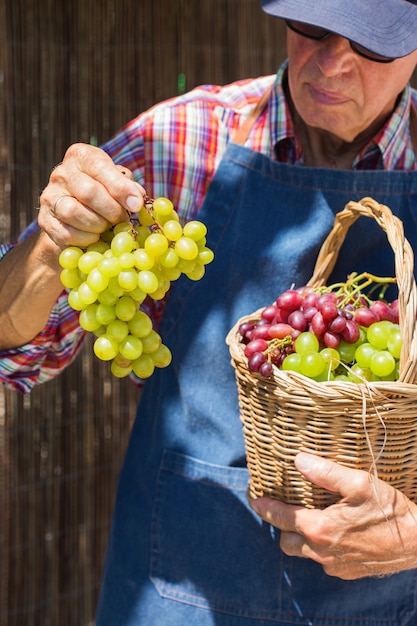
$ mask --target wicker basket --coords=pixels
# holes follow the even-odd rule
[[[311,286],[325,285],[335,263],[349,227],[361,216],[373,217],[386,234],[395,256],[395,270],[398,287],[399,311],[403,342],[399,381],[362,384],[335,381],[317,382],[294,372],[284,371],[274,367],[273,375],[268,378],[249,372],[238,330],[240,324],[244,321],[259,319],[261,309],[239,320],[229,333],[226,340],[230,350],[238,387],[240,413],[243,429],[250,480],[249,491],[251,497],[270,496],[292,504],[299,504],[312,508],[322,508],[336,502],[339,496],[309,482],[295,469],[294,458],[299,451],[306,451],[329,458],[349,467],[366,470],[391,484],[406,494],[411,500],[417,501],[417,388],[416,381],[417,355],[416,326],[417,292],[413,274],[414,260],[412,248],[404,236],[402,221],[392,215],[389,208],[365,197],[359,202],[350,202],[335,218],[334,226],[321,248],[313,275],[309,282]]]

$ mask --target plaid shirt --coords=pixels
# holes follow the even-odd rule
[[[282,86],[287,66],[284,62],[277,75],[239,81],[222,87],[210,85],[201,86],[184,95],[166,101],[153,107],[127,124],[116,136],[102,147],[115,162],[129,168],[151,196],[167,196],[173,201],[183,222],[193,218],[197,215],[215,171],[232,134],[246,117],[265,90],[275,82],[267,109],[260,115],[251,132],[246,145],[250,148],[278,160],[299,165],[303,165],[303,156],[292,122]],[[0,382],[26,393],[35,385],[51,378],[72,361],[82,344],[85,334],[78,324],[78,314],[69,307],[64,290],[52,310],[48,323],[40,335],[27,345],[0,353]],[[417,92],[406,87],[393,114],[386,124],[357,157],[353,165],[354,169],[417,170],[417,163],[409,133],[409,112],[411,100],[417,108]],[[156,327],[163,308],[163,302],[150,301],[147,305]],[[38,228],[35,221],[20,236],[19,241]],[[0,246],[0,259],[11,248],[11,244]]]

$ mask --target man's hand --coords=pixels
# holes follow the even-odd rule
[[[52,171],[49,183],[43,192],[40,199],[39,224],[60,249],[70,245],[85,247],[95,242],[108,226],[128,219],[129,212],[138,212],[143,205],[144,189],[134,181],[131,172],[126,168],[116,166],[108,155],[102,149],[86,144],[73,144],[67,151],[62,162]]]
[[[61,250],[69,245],[77,245],[83,248],[96,241],[109,225],[128,220],[129,212],[137,212],[143,205],[144,189],[134,181],[131,172],[126,168],[116,166],[108,155],[101,149],[84,144],[75,144],[68,149],[62,163],[53,170],[48,184],[41,196],[38,220],[41,230],[15,247],[5,255],[0,264],[0,351],[24,345],[38,335],[47,322],[51,309],[63,288],[59,278],[61,269],[57,260]]]
[[[281,549],[288,555],[309,558],[321,564],[327,574],[348,580],[369,576],[381,576],[417,567],[417,506],[400,492],[384,482],[373,477],[365,471],[350,469],[328,460],[307,453],[298,453],[295,462],[297,469],[311,482],[341,495],[337,503],[323,510],[313,509],[290,505],[268,498],[259,498],[250,502],[253,509],[265,520],[281,530]]]

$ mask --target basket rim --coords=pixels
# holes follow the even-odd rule
[[[376,396],[386,397],[389,392],[395,395],[409,395],[410,391],[415,391],[417,400],[417,384],[412,382],[392,381],[370,381],[366,383],[357,383],[349,381],[339,381],[335,380],[323,381],[318,382],[300,373],[289,370],[283,370],[274,365],[271,376],[267,379],[257,372],[250,372],[247,367],[247,360],[244,354],[244,344],[240,341],[239,328],[240,324],[248,321],[253,322],[260,318],[261,313],[265,307],[261,307],[251,314],[241,317],[229,331],[226,337],[226,341],[232,358],[232,364],[235,368],[241,366],[245,371],[247,376],[250,376],[254,381],[263,382],[269,381],[278,385],[285,384],[290,380],[305,387],[307,385],[313,389],[317,396],[317,389],[320,395],[327,395],[324,390],[327,389],[334,391],[340,389],[344,396],[347,391],[358,390],[361,394],[372,395],[374,400]]]

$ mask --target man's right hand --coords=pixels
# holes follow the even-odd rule
[[[134,214],[143,206],[144,188],[134,181],[131,172],[126,168],[115,165],[109,156],[101,149],[87,144],[78,143],[69,147],[61,164],[55,167],[51,174],[50,179],[40,198],[40,207],[38,219],[40,227],[60,249],[70,245],[85,247],[99,239],[100,234],[106,230],[108,226],[128,219],[129,212]]]

